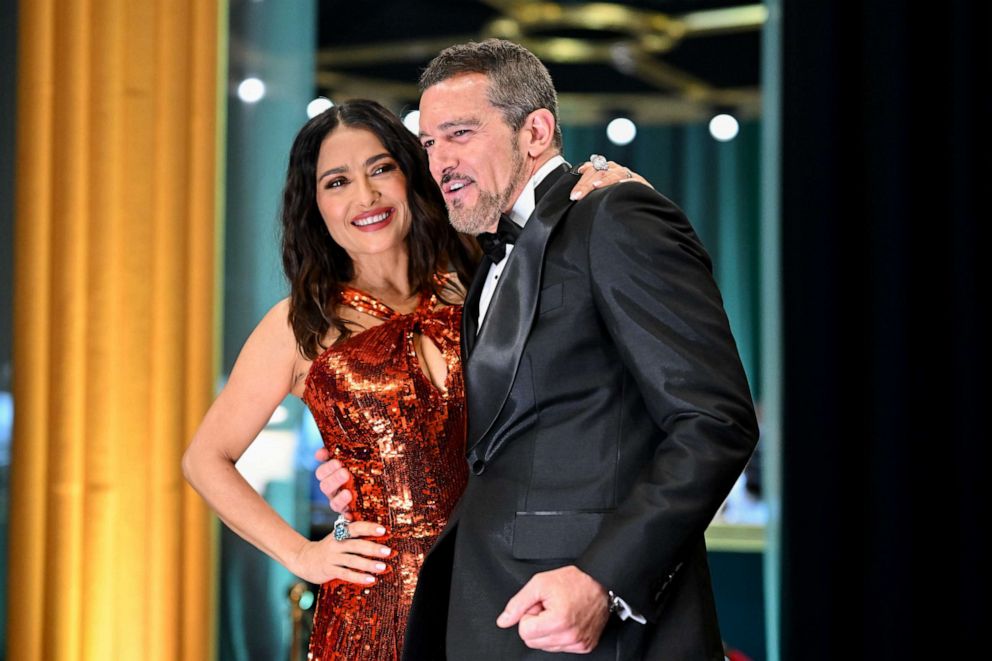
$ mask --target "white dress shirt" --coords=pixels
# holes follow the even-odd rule
[[[536,207],[535,190],[545,177],[557,167],[565,163],[564,157],[558,155],[553,157],[538,169],[528,182],[508,214],[511,220],[522,228]],[[491,265],[484,286],[480,295],[479,306],[478,328],[481,329],[485,316],[494,294],[499,280],[513,250],[513,244],[507,244],[505,257],[499,262]]]

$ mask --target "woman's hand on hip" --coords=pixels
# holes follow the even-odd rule
[[[363,521],[356,521],[346,524],[350,538],[338,542],[332,533],[318,541],[307,541],[298,552],[291,568],[294,574],[312,583],[322,584],[334,579],[363,585],[370,585],[376,583],[376,576],[386,573],[389,568],[385,561],[392,555],[392,550],[381,543],[368,538],[382,537],[387,532],[380,524]]]

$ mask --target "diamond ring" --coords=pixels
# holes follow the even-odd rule
[[[343,515],[339,515],[333,525],[333,535],[335,540],[340,542],[351,538],[351,537],[348,527],[349,522]]]
[[[589,159],[594,169],[598,171],[606,171],[609,169],[609,165],[607,159],[603,156],[599,154],[592,154]]]

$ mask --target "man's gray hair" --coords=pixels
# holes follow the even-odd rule
[[[560,128],[557,95],[548,70],[536,56],[524,47],[509,41],[497,39],[490,39],[480,42],[470,42],[449,47],[434,57],[421,75],[419,83],[421,91],[461,74],[480,73],[489,77],[488,100],[494,107],[498,108],[509,126],[516,132],[522,127],[528,115],[535,110],[544,108],[551,112],[555,119],[554,146],[559,153],[562,149],[562,137]]]

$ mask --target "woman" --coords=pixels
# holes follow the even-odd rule
[[[440,192],[430,177],[423,148],[394,115],[372,101],[354,101],[336,106],[308,122],[298,134],[291,150],[282,211],[284,268],[291,285],[290,296],[273,307],[248,338],[225,386],[200,425],[183,459],[184,475],[230,528],[303,579],[321,585],[310,646],[311,659],[397,659],[419,567],[465,485],[464,396],[459,355],[460,304],[474,268],[473,253],[449,225]],[[285,523],[241,477],[234,465],[288,393],[301,397],[313,414],[327,448],[354,472],[349,539],[308,540]],[[604,174],[588,171],[578,187],[588,190]],[[389,522],[389,530],[369,521]]]

